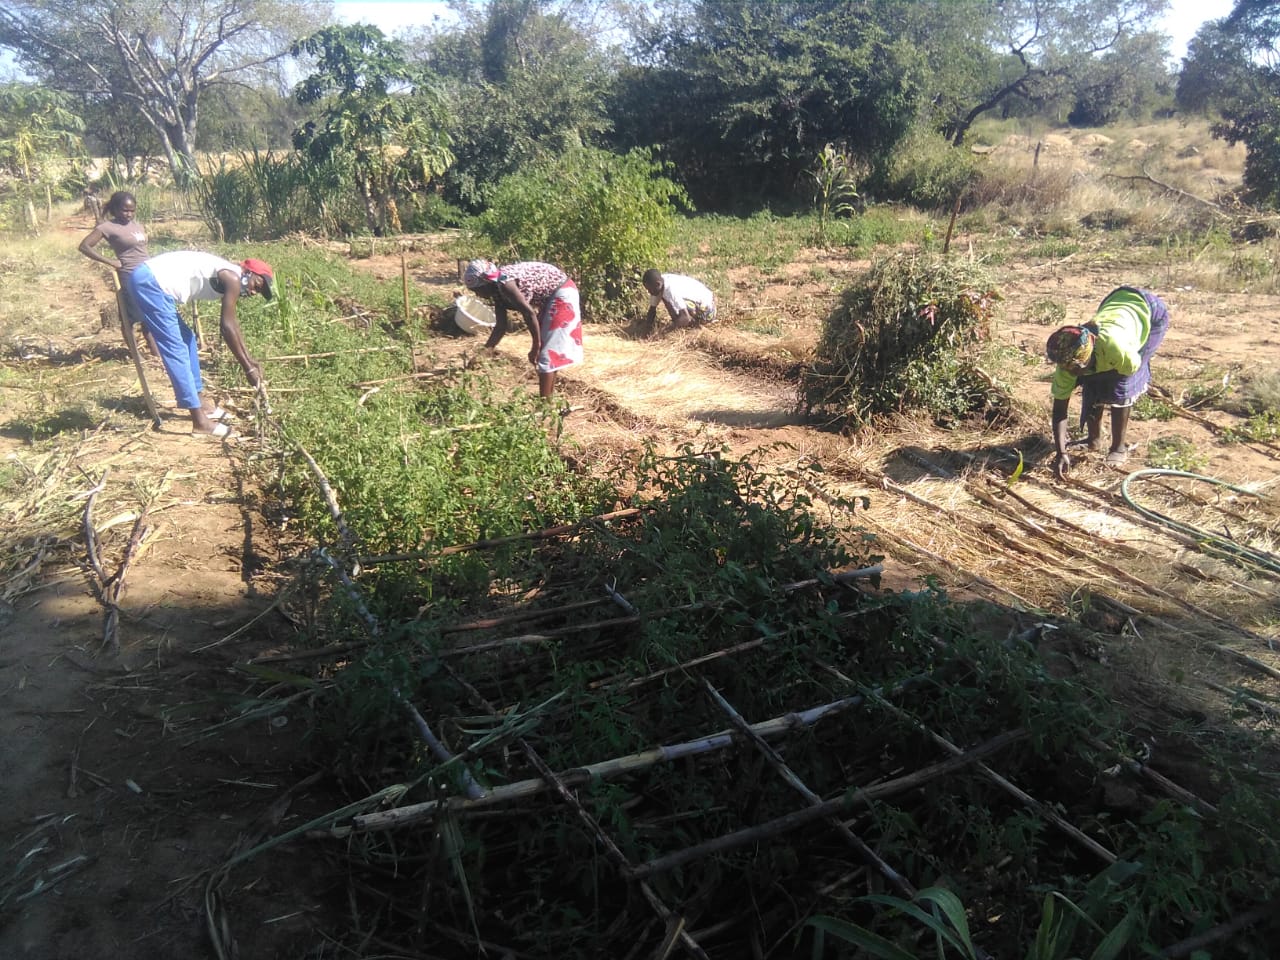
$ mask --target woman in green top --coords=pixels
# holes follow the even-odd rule
[[[1070,471],[1069,446],[1082,445],[1093,451],[1101,449],[1101,421],[1104,408],[1111,407],[1111,444],[1105,463],[1119,467],[1128,459],[1125,437],[1132,405],[1148,389],[1151,380],[1150,361],[1162,342],[1169,325],[1169,313],[1164,301],[1151,291],[1134,287],[1119,287],[1106,296],[1091,320],[1082,326],[1063,326],[1048,338],[1045,355],[1058,366],[1050,387],[1053,400],[1052,424],[1056,453],[1054,472],[1061,479]],[[1070,397],[1078,382],[1082,389],[1081,422],[1086,426],[1087,439],[1071,443],[1067,442],[1067,419]]]

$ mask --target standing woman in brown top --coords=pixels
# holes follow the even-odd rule
[[[149,257],[146,231],[135,219],[136,199],[129,191],[115,191],[103,208],[104,218],[80,243],[79,251],[87,257],[112,268],[120,275],[121,289],[127,289],[124,278]],[[104,240],[109,244],[117,259],[113,260],[100,255],[96,249]],[[151,355],[158,358],[159,354],[149,331],[143,329]],[[126,294],[125,300],[130,313],[136,320],[139,313]]]

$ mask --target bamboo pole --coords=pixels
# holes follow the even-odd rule
[[[545,791],[546,785],[542,778],[533,778],[491,788],[487,796],[475,802],[456,797],[421,802],[393,809],[355,816],[350,824],[334,828],[323,835],[345,837],[354,832],[388,829],[430,820],[439,814],[466,811],[530,797]],[[659,764],[727,749],[736,745],[733,733],[726,730],[693,740],[614,758],[560,773],[560,777],[568,786],[588,782],[593,778],[608,779],[648,769]],[[820,721],[853,708],[865,702],[865,697],[858,694],[753,724],[750,728],[761,737],[773,737],[814,725]],[[918,675],[895,684],[890,690],[897,693],[923,681],[929,675]]]
[[[905,775],[850,792],[801,810],[650,860],[631,869],[627,879],[643,879],[669,871],[692,861],[781,835],[853,806],[864,805],[917,788],[935,780],[958,772],[1018,741],[1026,738],[1028,732],[1022,728],[999,734],[962,754]]]

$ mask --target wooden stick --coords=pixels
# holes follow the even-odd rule
[[[1079,549],[1027,522],[1021,518],[1017,518],[1021,524],[1040,538],[1050,542],[1073,558],[1086,560],[1118,579],[1138,588],[1143,591],[1166,600],[1197,616],[1214,622],[1227,629],[1271,647],[1270,639],[1228,620],[1101,559],[1096,555]],[[940,512],[959,523],[964,518],[957,518],[953,512],[907,490],[883,475],[880,479],[882,485],[922,505]],[[1025,547],[998,531],[984,528],[985,532],[1008,548],[1022,552],[1028,552]],[[989,503],[990,495],[982,492],[980,498]]]
[[[1186,805],[1193,806],[1201,812],[1208,814],[1217,814],[1219,809],[1162,774],[1134,758],[1121,756],[1118,762],[1132,773],[1149,779],[1171,797]],[[1104,753],[1116,752],[1102,741],[1090,738],[1090,743],[1094,748]]]
[[[423,371],[375,380],[352,383],[349,387],[363,389],[403,381],[427,379],[441,377],[463,371],[464,366],[437,368],[430,371]]]
[[[1101,593],[1094,592],[1090,595],[1095,599],[1111,605],[1129,616],[1146,620],[1172,633],[1193,636],[1189,631],[1175,626],[1167,621],[1133,607],[1117,599]],[[1280,670],[1229,646],[1211,641],[1201,641],[1208,647],[1276,680],[1280,680]]]
[[[296,361],[307,361],[314,359],[365,354],[376,352],[386,352],[404,349],[402,345],[392,345],[383,347],[361,348],[350,350],[274,356],[265,358],[265,361],[273,362]]]
[[[1230,698],[1234,701],[1239,701],[1257,712],[1272,718],[1280,717],[1280,709],[1249,695],[1242,690],[1229,687],[1205,678],[1201,678],[1200,683]]]
[[[973,583],[978,583],[995,592],[1007,596],[1016,602],[1024,612],[1040,610],[1040,606],[1033,603],[1008,589],[964,568],[903,536],[891,532],[884,526],[864,512],[860,517],[861,521],[872,525],[879,531],[877,535],[902,544],[909,549],[932,560],[943,568],[959,573]],[[797,474],[792,474],[799,479],[817,496],[829,505],[843,509],[839,499],[832,496],[815,483]]]
[[[447,749],[434,733],[414,704],[402,696],[398,688],[392,688],[392,696],[406,710],[419,734],[434,756],[444,765],[455,764],[468,799],[476,800],[484,796],[486,791],[475,779],[469,768]]]
[[[198,350],[204,350],[208,347],[204,336],[199,314],[198,305],[198,301],[192,298],[191,303],[192,316],[193,324],[197,339],[197,344]]]
[[[107,476],[110,472],[108,468],[97,483],[87,494],[86,503],[82,516],[82,526],[86,544],[86,550],[87,558],[90,568],[97,578],[100,587],[105,584],[107,577],[100,561],[96,533],[92,523],[92,510],[94,501],[99,493],[104,489]]]
[[[695,860],[781,835],[856,805],[867,805],[874,801],[899,794],[960,771],[1016,742],[1026,738],[1027,730],[1016,729],[998,735],[962,754],[905,775],[850,792],[799,811],[695,845],[633,867],[627,874],[627,879],[642,879],[671,870]]]
[[[134,322],[128,310],[127,301],[118,271],[112,270],[115,287],[117,308],[120,321],[122,337],[134,366],[143,394],[144,402],[152,423],[152,428],[157,431],[161,429],[161,420],[157,406],[149,387],[142,359],[138,348],[134,331]]]
[[[726,714],[734,726],[757,750],[777,773],[812,806],[821,804],[821,798],[809,788],[789,766],[769,743],[755,734],[742,716],[714,686],[707,677],[703,677],[704,687],[715,702]],[[838,818],[832,815],[827,821],[847,843],[872,865],[908,900],[914,899],[917,891],[911,883],[888,864],[869,846]]]
[[[440,632],[444,634],[486,629],[589,608],[599,606],[609,601],[603,599],[595,599],[535,610],[529,610],[519,613],[464,622],[441,627]]]
[[[977,763],[977,769],[983,776],[1037,814],[1053,824],[1085,848],[1109,864],[1117,861],[1117,855],[1090,837],[1054,811],[1025,792],[984,763]],[[879,705],[909,722],[946,751],[956,757],[962,756],[964,752],[960,748],[932,730],[906,711],[875,694],[867,692]]]
[[[114,651],[119,649],[118,631],[119,615],[119,602],[123,592],[125,578],[136,551],[147,531],[147,520],[150,504],[145,504],[137,519],[136,519],[119,566],[106,585],[105,591],[109,604],[104,630],[103,644]]]

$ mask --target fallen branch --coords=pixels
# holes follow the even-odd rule
[[[1264,920],[1272,918],[1280,904],[1280,898],[1273,898],[1252,908],[1199,935],[1181,941],[1164,949],[1158,956],[1171,960],[1192,955],[1217,942],[1228,938]]]
[[[1208,208],[1224,218],[1230,217],[1219,205],[1156,179],[1149,174],[1144,167],[1141,175],[1104,174],[1103,178],[1132,182],[1145,182],[1153,185],[1180,198],[1192,201]]]

